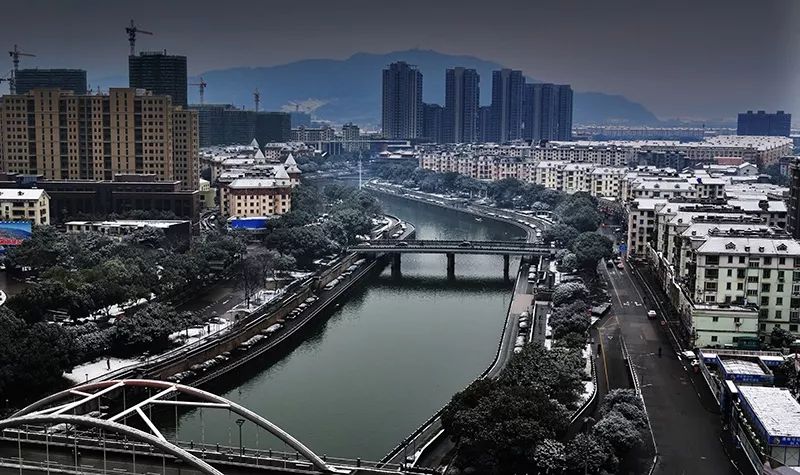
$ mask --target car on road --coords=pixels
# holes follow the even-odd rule
[[[407,247],[409,246],[408,242],[400,242],[396,245],[399,247]]]
[[[607,267],[614,267],[615,263],[614,263],[613,259],[608,259],[606,262]]]
[[[649,319],[655,319],[657,316],[657,312],[654,310],[649,310],[647,313],[648,320]]]
[[[621,270],[624,269],[624,264],[622,262],[618,262],[617,264],[617,268]]]
[[[462,241],[458,246],[458,247],[465,248],[470,248],[472,247],[472,243],[468,241]]]

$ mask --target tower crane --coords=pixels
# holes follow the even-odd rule
[[[14,44],[13,50],[9,51],[9,54],[12,59],[13,69],[11,77],[9,81],[11,95],[16,93],[16,78],[19,66],[20,57],[24,56],[31,57],[35,57],[35,54],[27,53],[23,52],[19,50],[18,45]]]
[[[259,110],[260,103],[261,99],[260,91],[256,88],[253,94],[254,96],[255,107],[255,111],[258,112]]]
[[[199,90],[200,104],[203,105],[204,103],[204,93],[205,89],[207,86],[207,84],[201,76],[198,83],[192,83],[188,85],[194,86],[198,86]]]
[[[128,39],[130,47],[130,56],[135,56],[135,47],[136,37],[137,33],[149,35],[153,35],[153,33],[148,31],[142,30],[135,25],[134,20],[131,20],[129,26],[124,29],[128,35]]]

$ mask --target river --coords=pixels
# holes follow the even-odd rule
[[[228,376],[225,382],[210,389],[251,409],[288,431],[318,454],[378,460],[485,369],[493,361],[511,294],[512,283],[502,281],[502,256],[456,256],[454,281],[447,280],[445,255],[403,255],[401,278],[393,277],[389,268],[360,286],[329,318],[287,356],[258,363],[256,368]],[[399,198],[380,195],[385,211],[416,225],[418,239],[512,239],[525,237],[520,228],[488,220],[478,222],[468,215]],[[181,415],[177,437],[181,440],[216,441],[236,446],[239,438],[234,416],[217,409],[203,409]],[[248,423],[243,426],[243,444],[248,447],[286,449]],[[512,272],[516,272],[517,262],[512,260]]]

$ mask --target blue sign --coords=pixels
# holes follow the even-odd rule
[[[620,244],[618,248],[620,254],[624,254],[627,250],[627,246],[624,242],[623,244]]]
[[[800,437],[781,437],[778,436],[770,438],[770,445],[779,446],[800,447]]]

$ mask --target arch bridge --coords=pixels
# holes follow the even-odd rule
[[[131,379],[88,383],[56,393],[26,407],[0,422],[0,472],[3,468],[28,473],[122,473],[203,474],[207,475],[265,473],[350,474],[425,473],[398,465],[320,456],[290,434],[265,418],[241,405],[210,392],[176,383],[152,380]],[[152,414],[174,413],[177,434],[178,410],[224,410],[235,416],[239,434],[239,447],[223,446],[219,442],[205,443],[184,442],[168,437],[166,428],[155,420]],[[276,451],[242,446],[242,427],[245,423],[249,430],[266,431],[288,447],[288,451]]]

